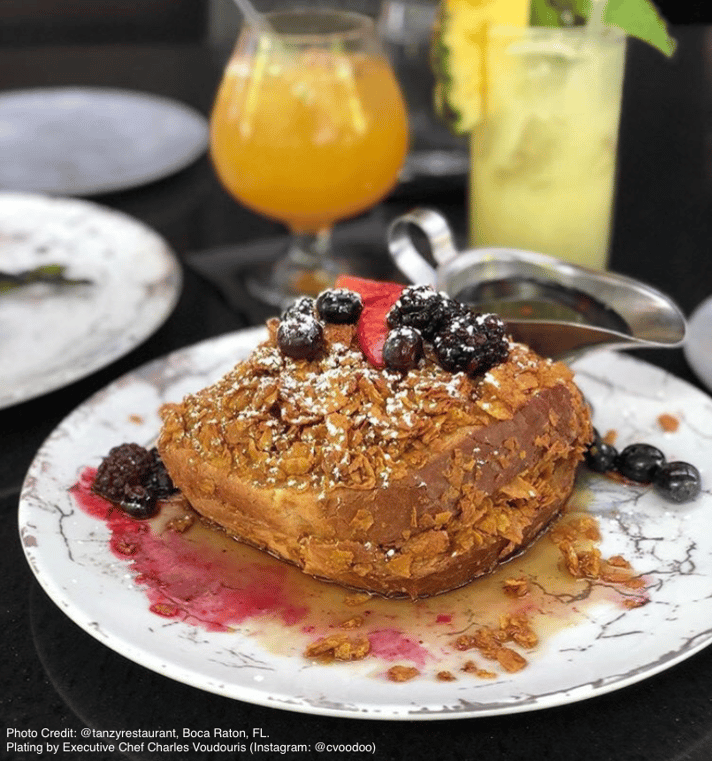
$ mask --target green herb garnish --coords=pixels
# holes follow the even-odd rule
[[[35,283],[42,283],[60,286],[67,286],[91,284],[91,280],[83,279],[69,278],[65,276],[66,267],[59,264],[49,264],[15,273],[0,271],[0,295],[18,288]]]
[[[648,0],[608,0],[603,16],[603,23],[619,28],[628,35],[635,37],[651,45],[669,57],[673,54],[676,46],[675,40],[669,35],[666,23],[653,3]],[[591,15],[592,0],[531,0],[531,8],[530,25],[535,26],[569,26],[585,24]]]

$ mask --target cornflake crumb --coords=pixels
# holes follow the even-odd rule
[[[497,652],[496,659],[505,671],[509,673],[515,673],[523,669],[528,663],[526,659],[518,653],[510,648],[502,647]]]
[[[566,521],[559,522],[549,531],[549,536],[554,543],[558,546],[563,543],[572,543],[587,540],[593,542],[601,541],[600,530],[597,521],[592,516],[584,516]]]
[[[597,579],[601,577],[601,553],[597,548],[591,549],[579,549],[569,542],[561,542],[558,546],[563,557],[564,565],[569,574],[575,578],[580,578]]]
[[[642,607],[650,602],[649,598],[641,597],[632,597],[626,599],[623,604],[627,609],[633,609],[637,608]]]
[[[477,649],[484,658],[498,662],[504,670],[513,673],[520,670],[526,666],[528,662],[523,656],[511,648],[505,646],[505,643],[514,643],[526,649],[531,649],[537,646],[539,642],[538,636],[531,627],[528,617],[524,614],[507,614],[500,616],[499,627],[481,627],[472,634],[464,634],[457,637],[454,643],[455,649],[461,651]]]
[[[438,681],[449,682],[456,681],[455,675],[450,671],[446,670],[442,670],[437,673],[436,677]]]
[[[520,598],[526,596],[529,592],[529,580],[525,577],[521,577],[517,578],[509,578],[504,581],[503,586],[503,590],[506,595],[511,597]]]
[[[194,523],[197,517],[193,514],[187,514],[171,519],[167,524],[167,529],[179,533],[183,533],[189,529]]]
[[[346,661],[361,660],[369,654],[371,648],[369,639],[362,635],[351,637],[344,633],[337,633],[320,638],[307,647],[304,654],[308,658],[316,658],[326,662],[334,660]]]
[[[607,431],[602,440],[606,443],[610,445],[614,445],[618,437],[618,433],[615,429],[611,429]]]
[[[371,594],[363,592],[365,593],[357,593],[351,594],[347,596],[343,599],[344,604],[350,607],[354,607],[362,605],[368,602],[371,598]]]
[[[364,621],[363,617],[359,616],[355,616],[339,624],[339,628],[346,629],[353,629],[361,627],[363,625]]]
[[[587,516],[560,523],[551,530],[549,536],[561,552],[563,564],[568,573],[575,578],[601,581],[612,584],[618,584],[630,589],[639,589],[645,586],[645,581],[636,575],[629,561],[620,555],[615,555],[607,559],[602,557],[601,551],[594,545],[601,540],[600,530],[597,523],[593,517]]]
[[[540,643],[537,635],[532,628],[528,617],[524,614],[505,614],[500,617],[500,630],[504,632],[507,636],[507,641],[512,641],[526,649],[532,649]]]
[[[399,665],[395,665],[388,669],[386,673],[388,680],[394,682],[406,682],[420,675],[420,672],[418,668]]]
[[[620,562],[621,558],[617,555],[614,563],[602,557],[600,551],[596,548],[585,550],[577,549],[569,543],[563,543],[558,546],[562,554],[566,570],[575,578],[583,578],[591,580],[599,580],[613,584],[620,584],[631,589],[639,589],[645,586],[645,581],[634,573],[629,563],[623,566]]]
[[[663,430],[667,432],[674,432],[678,430],[679,426],[679,422],[678,418],[668,413],[664,413],[659,415],[657,419],[658,423]]]
[[[489,679],[495,679],[498,675],[494,672],[481,668],[472,660],[467,660],[461,669],[464,673],[472,674],[480,678]]]

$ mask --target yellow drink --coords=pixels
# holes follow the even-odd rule
[[[625,36],[614,32],[587,38],[583,29],[546,29],[537,27],[520,30],[495,30],[490,34],[487,60],[489,89],[484,121],[472,135],[471,210],[472,243],[476,246],[501,246],[538,251],[581,265],[605,269],[609,249],[615,180],[616,153],[625,52]]]
[[[237,53],[227,68],[216,99],[211,126],[211,154],[219,177],[228,191],[249,208],[284,223],[297,232],[317,232],[338,220],[358,214],[376,204],[394,185],[407,152],[408,128],[406,111],[398,85],[386,60],[359,52],[342,54],[308,49],[281,58]]]

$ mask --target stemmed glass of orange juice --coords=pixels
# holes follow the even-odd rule
[[[220,85],[211,120],[211,156],[220,180],[233,197],[248,208],[286,225],[292,233],[287,253],[265,274],[256,269],[249,277],[249,289],[269,304],[282,305],[300,294],[314,294],[329,286],[345,265],[334,257],[331,244],[331,230],[337,221],[357,215],[378,203],[394,186],[408,149],[407,112],[400,89],[370,18],[355,13],[318,8],[267,13],[268,29],[244,25]]]

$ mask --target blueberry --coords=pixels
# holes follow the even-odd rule
[[[603,440],[596,433],[594,439],[585,454],[585,461],[590,470],[599,473],[605,473],[615,469],[618,452],[616,448]]]
[[[674,461],[662,465],[657,469],[653,479],[654,489],[666,500],[677,503],[687,502],[695,499],[701,491],[701,478],[698,469],[689,463],[678,461]]]
[[[383,346],[383,356],[386,366],[390,369],[405,371],[415,368],[423,354],[423,343],[421,333],[414,328],[407,326],[402,326],[389,331]]]
[[[659,449],[651,445],[642,443],[636,443],[625,447],[619,455],[616,462],[616,468],[621,475],[630,480],[641,483],[650,483],[653,479],[656,472],[665,462],[665,457]]]
[[[316,300],[316,307],[319,317],[327,323],[336,324],[355,324],[358,320],[363,308],[363,302],[359,293],[345,289],[331,289],[321,292]]]
[[[313,316],[306,314],[293,314],[280,322],[277,333],[277,343],[281,352],[286,356],[296,359],[314,359],[322,349],[323,341],[323,328],[321,323]]]

